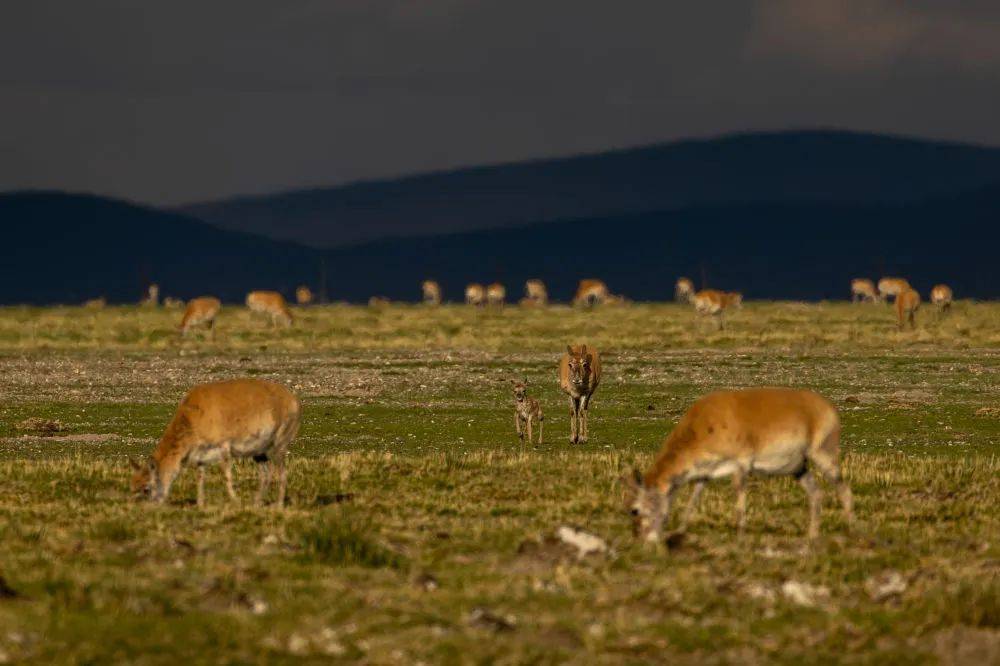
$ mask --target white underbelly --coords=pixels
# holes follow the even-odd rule
[[[187,460],[191,464],[202,465],[218,462],[226,457],[235,458],[242,458],[251,457],[265,453],[270,449],[274,439],[272,429],[251,435],[215,443],[201,445],[192,450]]]

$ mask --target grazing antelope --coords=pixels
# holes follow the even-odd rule
[[[215,333],[214,322],[221,308],[221,303],[219,299],[211,296],[205,296],[191,299],[188,303],[179,326],[180,335],[184,335],[194,326],[205,325],[211,332],[214,339]]]
[[[495,282],[488,285],[486,289],[486,294],[487,304],[492,307],[496,306],[497,307],[503,308],[505,304],[506,291],[505,286],[497,282]]]
[[[158,306],[159,302],[159,288],[158,284],[154,283],[149,285],[146,296],[143,297],[140,301],[140,305],[154,307]]]
[[[485,301],[485,291],[483,285],[476,283],[471,283],[465,287],[465,301],[467,305],[479,306],[483,305]]]
[[[675,300],[678,302],[691,302],[695,294],[695,290],[693,282],[688,277],[680,277],[675,284]]]
[[[897,293],[895,304],[899,328],[903,329],[905,323],[908,323],[911,329],[915,328],[915,315],[920,305],[921,299],[919,293],[911,288],[907,288]]]
[[[548,302],[548,295],[545,283],[538,279],[528,279],[525,284],[525,300],[540,306],[545,306]]]
[[[277,291],[251,291],[246,298],[246,306],[253,312],[260,313],[268,316],[272,325],[277,325],[279,322],[287,326],[291,326],[293,321],[292,315],[283,296]]]
[[[576,293],[573,299],[573,305],[593,306],[605,303],[608,299],[609,295],[609,291],[606,285],[603,281],[595,279],[582,279],[579,283]]]
[[[532,444],[532,420],[537,421],[538,427],[538,445],[543,445],[543,429],[544,417],[540,403],[537,399],[527,395],[528,381],[525,377],[524,381],[511,380],[515,402],[514,411],[515,426],[518,437],[524,444],[526,431],[528,444]]]
[[[889,277],[884,277],[879,280],[877,287],[880,297],[887,301],[892,297],[898,296],[899,293],[906,289],[911,288],[909,283],[905,278]]]
[[[949,311],[953,301],[953,294],[952,290],[948,285],[942,284],[938,284],[931,289],[930,296],[931,303],[939,308],[939,313],[943,314]]]
[[[314,295],[311,289],[305,285],[301,285],[295,289],[296,303],[300,306],[306,306],[312,304],[314,300]]]
[[[132,493],[162,503],[167,499],[172,484],[184,465],[194,465],[198,467],[197,506],[204,506],[204,465],[219,462],[224,475],[226,490],[230,500],[237,500],[232,481],[232,459],[237,458],[251,458],[260,465],[260,483],[256,496],[256,503],[263,503],[270,480],[273,467],[277,469],[279,482],[276,506],[283,507],[286,491],[286,453],[299,428],[301,413],[299,400],[284,386],[255,379],[238,379],[196,386],[185,396],[151,456],[144,465],[130,459],[134,472],[131,482]]]
[[[682,484],[694,481],[695,487],[681,521],[681,530],[685,529],[707,480],[732,476],[736,493],[736,520],[739,533],[744,531],[746,519],[746,477],[751,474],[795,476],[806,492],[810,508],[809,538],[819,537],[821,494],[813,474],[813,467],[835,486],[848,523],[853,522],[853,501],[850,488],[842,476],[839,457],[840,424],[836,410],[827,400],[812,391],[777,388],[754,389],[711,393],[695,402],[666,439],[655,461],[643,475],[638,469],[623,478],[626,487],[626,506],[632,517],[635,536],[648,542],[660,542],[663,524],[668,522],[673,497]]]
[[[864,302],[877,303],[880,299],[879,294],[872,280],[864,278],[856,278],[851,280],[851,297],[853,303]]]
[[[87,309],[102,309],[106,307],[107,303],[106,299],[104,296],[88,300],[83,303],[83,307]]]
[[[720,330],[724,328],[726,311],[731,308],[742,308],[742,294],[738,292],[724,292],[710,289],[697,292],[691,301],[699,315],[716,318],[717,325]]]
[[[578,346],[567,346],[567,351],[559,361],[559,381],[561,389],[569,396],[570,402],[571,430],[570,443],[586,442],[588,437],[588,415],[590,401],[599,384],[601,377],[601,364],[598,350],[585,344]]]
[[[180,299],[173,297],[165,297],[163,303],[164,307],[168,309],[179,309],[184,306],[184,301]]]
[[[442,294],[440,286],[437,281],[431,280],[424,280],[422,284],[423,302],[427,305],[437,306],[441,304],[442,300]]]

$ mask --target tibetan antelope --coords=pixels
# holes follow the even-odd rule
[[[480,306],[484,304],[485,300],[485,291],[483,285],[476,283],[471,283],[465,287],[465,301],[467,305]]]
[[[898,293],[896,296],[895,304],[899,329],[904,329],[904,324],[908,323],[911,329],[915,328],[915,315],[920,305],[921,300],[919,293],[911,288],[907,287]]]
[[[538,279],[528,279],[525,284],[525,302],[530,302],[539,306],[546,306],[548,303],[548,295],[545,283]]]
[[[489,284],[486,288],[486,298],[488,306],[503,308],[505,304],[506,292],[505,286],[497,282]]]
[[[877,303],[880,299],[879,294],[872,280],[864,278],[856,278],[851,280],[851,298],[853,303],[864,302]]]
[[[191,299],[188,303],[179,326],[179,333],[184,336],[192,327],[204,325],[211,331],[213,339],[215,334],[214,322],[221,308],[221,303],[219,299],[211,296],[205,296]]]
[[[151,456],[144,465],[130,459],[134,472],[131,483],[132,494],[162,503],[168,498],[172,484],[184,465],[198,467],[197,506],[204,506],[204,465],[219,462],[224,475],[226,491],[231,500],[237,500],[232,481],[232,459],[237,458],[251,458],[260,465],[260,483],[256,496],[257,504],[263,503],[274,466],[278,474],[278,491],[276,506],[283,507],[286,491],[286,453],[299,428],[301,413],[299,400],[285,386],[254,379],[238,379],[196,386],[185,396]]]
[[[561,389],[569,396],[570,404],[571,430],[570,443],[586,442],[588,437],[588,420],[589,404],[601,378],[601,365],[598,349],[585,345],[567,346],[567,350],[560,360],[559,367],[559,381]]]
[[[724,292],[710,289],[700,291],[695,294],[691,301],[697,313],[705,317],[714,317],[719,330],[724,328],[726,311],[732,308],[742,308],[742,294],[738,292]]]
[[[87,309],[102,309],[106,307],[107,303],[106,299],[104,296],[88,300],[83,303],[83,307]]]
[[[606,285],[603,281],[595,279],[582,279],[579,283],[576,293],[573,299],[573,305],[593,306],[602,304],[608,301],[609,291]]]
[[[949,311],[953,301],[953,294],[952,290],[948,285],[942,284],[938,284],[931,289],[930,296],[931,303],[937,306],[940,314],[944,314]]]
[[[163,301],[164,307],[168,309],[179,309],[184,307],[184,300],[173,297],[165,297]]]
[[[442,294],[440,286],[435,280],[424,280],[422,286],[423,300],[424,304],[434,306],[440,305],[442,301]]]
[[[300,306],[306,306],[312,304],[314,300],[314,295],[311,289],[305,285],[301,285],[296,288],[295,294],[296,298],[296,303]]]
[[[910,288],[909,282],[905,278],[889,277],[884,277],[879,280],[877,287],[880,297],[888,302],[891,297],[895,297],[904,290]]]
[[[680,302],[685,302],[690,303],[696,294],[693,282],[688,277],[680,277],[675,284],[675,301]]]
[[[157,307],[159,303],[159,288],[158,284],[154,283],[149,285],[146,295],[139,301],[141,306]]]
[[[524,444],[526,432],[528,445],[532,444],[532,421],[536,421],[538,425],[538,445],[543,445],[543,429],[544,417],[541,405],[538,399],[528,396],[527,391],[528,381],[525,377],[524,381],[511,380],[513,387],[515,428],[520,441]]]
[[[286,326],[291,326],[293,321],[292,315],[283,296],[277,291],[251,291],[246,298],[246,306],[253,312],[263,314],[269,317],[272,326],[280,323]]]
[[[839,452],[840,424],[836,410],[827,400],[812,391],[777,388],[759,388],[739,391],[722,391],[710,394],[695,402],[668,436],[654,462],[644,474],[637,469],[623,478],[626,488],[626,507],[632,517],[635,536],[649,542],[660,542],[663,525],[668,523],[673,497],[681,485],[690,482],[696,484],[681,521],[681,530],[685,529],[707,480],[732,476],[736,491],[736,520],[739,533],[744,531],[746,519],[746,477],[751,474],[794,476],[806,492],[810,506],[809,539],[819,537],[821,494],[813,474],[813,468],[836,487],[848,524],[853,523],[853,502],[850,487],[842,477]]]

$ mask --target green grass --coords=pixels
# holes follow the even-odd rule
[[[224,310],[217,337],[178,339],[172,332],[180,313],[129,308],[0,308],[0,574],[15,596],[0,595],[0,661],[91,663],[358,661],[369,663],[803,663],[988,663],[999,647],[1000,454],[1000,304],[963,302],[943,321],[922,309],[918,331],[896,332],[890,308],[838,304],[750,303],[719,331],[698,323],[686,307],[648,304],[583,311],[564,308],[478,312],[460,307],[316,308],[300,311],[295,328],[274,330],[235,306]],[[727,483],[711,484],[685,542],[666,553],[633,544],[615,479],[632,464],[647,465],[670,428],[693,400],[711,389],[763,385],[810,386],[839,407],[844,427],[844,468],[855,492],[859,526],[850,534],[828,492],[821,541],[810,549],[803,538],[808,513],[802,491],[791,479],[758,479],[751,482],[748,534],[738,539],[733,524],[733,492]],[[132,503],[127,495],[128,458],[148,455],[182,395],[193,383],[253,375],[287,384],[304,400],[304,422],[289,463],[289,506],[283,513],[249,505],[257,479],[251,462],[236,465],[240,505],[226,503],[219,471],[209,473],[207,509],[196,509],[194,473],[182,474],[167,506]],[[600,346],[606,372],[591,412],[591,442],[569,446],[567,407],[555,381],[555,362],[568,341]],[[524,376],[546,411],[545,445],[522,447],[514,433],[508,378]],[[578,561],[545,544],[560,525],[579,525],[609,541],[613,553]],[[817,586],[829,594],[810,607],[799,606],[781,592],[787,581]],[[882,599],[871,597],[872,579],[898,571],[907,589]]]

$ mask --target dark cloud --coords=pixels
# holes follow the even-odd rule
[[[500,1],[322,0],[214,2],[60,2],[37,0],[4,9],[0,30],[0,101],[7,124],[0,138],[0,188],[56,187],[109,193],[162,204],[461,165],[594,150],[725,131],[821,125],[999,143],[1000,7],[997,3],[871,0],[762,0],[755,2],[607,3]]]

